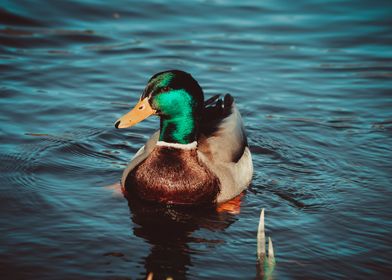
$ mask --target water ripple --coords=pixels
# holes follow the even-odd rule
[[[154,271],[157,278],[170,276],[176,279],[255,279],[255,235],[260,208],[266,208],[266,231],[272,233],[278,259],[274,277],[278,279],[334,279],[338,278],[377,279],[388,278],[389,246],[387,233],[392,231],[390,217],[392,137],[391,92],[391,5],[387,0],[376,3],[369,1],[246,1],[241,3],[224,1],[173,2],[169,4],[161,1],[127,3],[95,1],[46,1],[3,0],[0,10],[0,161],[0,218],[3,232],[0,253],[0,267],[14,279],[145,278],[148,271]],[[136,103],[149,77],[156,72],[175,67],[190,72],[200,82],[206,97],[228,92],[233,95],[243,117],[254,162],[254,176],[251,186],[241,199],[239,214],[221,213],[183,213],[176,208],[151,209],[145,205],[129,205],[115,190],[105,187],[118,182],[128,161],[160,124],[156,118],[149,119],[128,130],[115,130],[112,123]]]

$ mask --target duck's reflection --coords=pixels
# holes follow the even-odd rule
[[[143,203],[135,199],[128,199],[131,216],[134,226],[134,234],[146,240],[151,246],[151,250],[149,254],[145,259],[145,264],[146,274],[152,271],[154,275],[153,279],[165,279],[169,277],[176,279],[186,279],[188,269],[192,264],[190,243],[219,243],[224,241],[216,240],[212,241],[194,237],[193,234],[196,230],[204,228],[212,231],[225,229],[236,220],[236,216],[226,212],[218,213],[215,209],[199,208],[183,208]]]

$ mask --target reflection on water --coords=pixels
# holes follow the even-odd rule
[[[146,272],[153,272],[155,279],[165,279],[170,276],[176,279],[183,279],[187,277],[188,269],[192,264],[191,258],[192,250],[189,244],[206,244],[210,247],[223,244],[222,240],[207,239],[193,236],[194,232],[202,228],[212,231],[220,231],[225,229],[236,220],[235,216],[225,213],[217,213],[214,209],[180,208],[176,208],[172,206],[159,206],[151,204],[146,205],[135,200],[129,202],[130,211],[132,220],[135,226],[133,231],[135,236],[142,238],[151,244],[151,250],[144,263]]]
[[[390,274],[391,190],[392,85],[391,20],[392,4],[388,1],[295,1],[227,1],[165,2],[160,0],[128,4],[118,1],[48,1],[43,5],[41,1],[3,0],[0,6],[0,225],[0,275],[10,279],[143,279],[151,270],[157,279],[170,275],[177,279],[254,279],[256,272],[256,233],[260,208],[266,208],[266,231],[273,234],[277,265],[273,276],[277,279],[387,279]],[[229,92],[234,96],[244,119],[255,168],[252,185],[242,198],[239,213],[149,207],[132,203],[105,187],[118,181],[127,162],[158,126],[159,120],[152,118],[127,131],[116,131],[112,123],[136,102],[149,76],[166,69],[179,69],[190,72],[199,81],[207,96]]]

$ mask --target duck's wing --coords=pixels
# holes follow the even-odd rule
[[[202,151],[206,154],[211,154],[216,161],[223,162],[238,162],[248,144],[240,113],[236,107],[233,98],[230,94],[225,94],[223,101],[220,95],[216,95],[206,101],[205,102],[205,107],[201,122],[199,139],[198,142],[198,149]]]
[[[240,113],[236,107],[232,95],[226,94],[222,100],[219,96],[214,96],[205,102],[205,108],[200,127],[200,133],[198,141],[198,154],[201,161],[219,178],[221,185],[221,190],[217,200],[218,203],[231,199],[242,192],[249,184],[251,180],[253,171],[253,166],[245,132]]]
[[[124,170],[121,181],[122,186],[125,181],[125,180],[129,173],[130,172],[139,164],[147,158],[154,148],[159,138],[160,131],[158,130],[151,136],[145,144],[145,145],[140,148],[131,160],[126,169]]]

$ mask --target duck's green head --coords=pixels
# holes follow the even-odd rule
[[[188,73],[178,70],[170,70],[155,74],[149,81],[141,96],[140,100],[136,106],[128,113],[115,122],[115,128],[124,128],[132,126],[153,114],[159,115],[161,120],[160,127],[160,136],[159,140],[171,143],[187,144],[196,140],[199,121],[203,110],[204,98],[202,89],[194,78]]]

